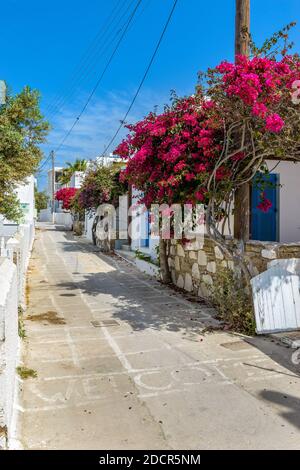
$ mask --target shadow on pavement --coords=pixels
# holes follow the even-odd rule
[[[187,301],[177,292],[142,274],[129,264],[117,257],[100,254],[99,249],[88,242],[79,238],[75,238],[71,231],[65,233],[66,242],[62,243],[63,250],[69,253],[84,252],[95,253],[107,266],[107,272],[82,274],[73,282],[65,282],[57,285],[73,292],[77,289],[90,296],[95,298],[95,303],[99,301],[99,311],[110,314],[112,318],[126,322],[135,330],[145,330],[149,328],[176,332],[180,331],[186,336],[190,335],[190,339],[201,334],[204,328],[210,326],[217,326],[218,322],[211,316],[208,306]],[[294,351],[264,336],[248,337],[236,337],[233,333],[231,341],[246,341],[252,345],[288,371],[274,370],[279,374],[285,375],[291,379],[300,377],[300,356],[297,364],[292,358]]]
[[[276,405],[279,409],[279,414],[293,425],[300,429],[300,399],[292,395],[287,394],[283,394],[279,392],[271,390],[265,390],[260,393],[262,399]]]

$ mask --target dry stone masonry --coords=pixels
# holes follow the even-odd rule
[[[195,241],[185,244],[177,240],[171,240],[169,248],[168,262],[171,272],[173,283],[179,287],[202,297],[209,297],[210,293],[210,288],[213,284],[217,273],[220,268],[225,268],[234,269],[234,263],[229,259],[225,258],[219,247],[211,240],[205,236],[204,244],[199,241]],[[251,241],[245,245],[246,258],[253,264],[255,274],[259,274],[267,269],[267,265],[271,260],[289,258],[300,258],[300,243],[286,244],[269,242]]]

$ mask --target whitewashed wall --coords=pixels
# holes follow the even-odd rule
[[[34,223],[33,222],[36,215],[35,208],[35,200],[34,193],[35,179],[33,175],[29,177],[28,176],[26,183],[27,184],[21,185],[17,188],[17,192],[18,198],[21,204],[27,204],[28,206],[28,211],[25,215],[24,218],[24,222]]]
[[[51,209],[49,208],[44,209],[40,210],[38,216],[38,220],[41,222],[50,222],[51,220]]]
[[[34,224],[23,224],[18,227],[17,232],[5,244],[5,258],[0,258],[0,426],[6,426],[9,434],[11,425],[12,418],[15,386],[16,367],[18,359],[19,347],[18,324],[18,306],[25,307],[26,274],[33,244],[35,231]],[[4,445],[0,442],[0,448]]]
[[[269,170],[273,173],[279,174],[280,191],[279,200],[279,229],[280,237],[279,241],[283,243],[296,242],[300,241],[300,206],[299,202],[300,186],[300,163],[286,162],[279,162],[271,160],[267,162]]]
[[[132,193],[132,200],[133,208],[131,226],[131,238],[132,236],[131,247],[132,251],[138,250],[150,256],[155,260],[157,256],[156,249],[159,243],[159,237],[149,237],[149,247],[142,247],[142,240],[146,238],[146,230],[145,230],[147,226],[146,222],[146,218],[149,215],[143,211],[143,206],[137,206],[137,203],[142,193],[133,188]]]
[[[15,373],[17,362],[19,346],[18,327],[18,282],[17,269],[14,263],[7,258],[0,258],[0,351],[0,426],[6,426],[9,434],[12,419],[13,405],[16,378]]]
[[[56,212],[54,215],[54,223],[58,225],[62,225],[66,227],[66,228],[70,230],[72,228],[73,222],[71,214],[68,212]]]
[[[271,172],[279,175],[279,181],[280,185],[279,192],[279,242],[284,243],[294,243],[300,241],[300,206],[299,202],[300,186],[300,162],[281,162],[270,160],[267,163],[268,168]],[[226,235],[233,234],[234,218],[232,214],[229,219],[230,223],[230,231],[229,228],[229,223],[226,224],[225,233]]]
[[[91,214],[87,212],[85,212],[85,229],[84,234],[85,236],[89,241],[93,241],[92,233],[92,229],[95,216],[95,213]]]
[[[81,171],[78,171],[74,172],[71,178],[70,183],[70,187],[72,187],[77,188],[77,189],[81,187],[83,179],[84,179],[85,173],[86,172]]]
[[[13,237],[8,240],[6,244],[7,252],[8,256],[11,261],[15,261],[17,267],[18,287],[18,302],[21,306],[25,307],[25,296],[26,274],[29,262],[31,252],[34,240],[35,232],[35,228],[33,224],[23,224],[18,227],[18,231]]]
[[[24,213],[23,222],[26,223],[33,223],[36,216],[35,203],[34,193],[35,179],[33,175],[26,179],[25,184],[19,185],[16,190],[17,197],[20,203],[26,205],[26,212]],[[14,222],[4,219],[2,221],[4,225],[16,225]]]
[[[60,212],[55,212],[54,215],[54,223],[58,225],[62,225],[66,226],[67,229],[71,229],[73,224],[71,213],[62,211]],[[52,223],[52,217],[51,208],[40,210],[38,220],[41,222],[47,222]]]

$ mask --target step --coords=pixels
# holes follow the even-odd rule
[[[122,244],[121,247],[121,251],[126,251],[130,252],[131,250],[131,246],[128,244]]]
[[[135,253],[131,251],[123,250],[118,250],[114,249],[115,253],[121,257],[135,264]]]
[[[267,335],[271,337],[277,340],[289,347],[293,349],[297,349],[300,348],[300,332],[299,330],[297,331],[290,332],[274,333]]]

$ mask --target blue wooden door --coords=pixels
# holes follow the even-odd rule
[[[148,210],[145,214],[144,225],[142,233],[142,238],[140,242],[140,246],[143,247],[149,247],[149,242],[150,228],[149,217],[149,213]]]
[[[251,240],[272,241],[278,241],[279,237],[278,216],[279,189],[278,185],[279,181],[278,174],[273,174],[273,173],[266,176],[260,176],[254,179],[252,186],[251,205]],[[261,195],[263,191],[266,198],[271,201],[272,205],[268,211],[264,212],[257,208],[261,201]],[[263,179],[267,182],[267,186],[263,189],[258,183]],[[273,185],[269,188],[268,183]]]

